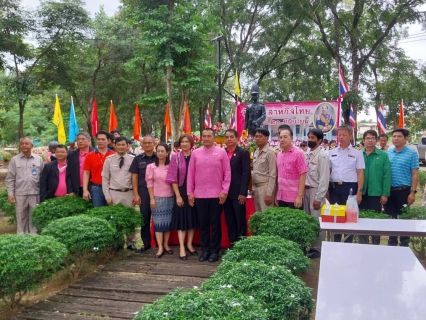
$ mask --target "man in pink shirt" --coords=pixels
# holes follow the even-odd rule
[[[202,254],[198,260],[202,262],[207,260],[210,262],[218,261],[221,238],[221,220],[222,206],[226,200],[229,189],[231,177],[230,163],[227,154],[225,150],[214,145],[214,132],[211,128],[207,128],[202,131],[203,146],[192,153],[191,159],[188,170],[187,185],[188,202],[192,207],[195,203],[200,225],[200,238]],[[210,226],[212,231],[210,236]]]
[[[290,128],[281,130],[279,137],[281,150],[277,156],[278,184],[277,200],[280,207],[298,208],[302,209],[303,197],[305,186],[306,174],[308,170],[305,160],[305,156],[302,150],[294,148],[292,143],[293,137],[293,133]]]
[[[73,193],[81,197],[83,196],[83,167],[84,161],[89,152],[94,150],[90,147],[91,141],[91,136],[86,132],[79,132],[76,137],[77,147],[79,147],[75,150],[69,151],[68,158],[68,168],[71,173],[71,178],[73,181]]]

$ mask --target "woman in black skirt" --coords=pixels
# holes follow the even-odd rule
[[[176,201],[174,205],[172,216],[171,227],[172,230],[178,230],[178,234],[180,246],[180,260],[187,260],[186,251],[187,249],[191,255],[198,255],[198,252],[194,248],[192,242],[194,233],[194,229],[199,228],[198,218],[194,207],[192,207],[188,204],[187,189],[187,170],[191,156],[191,150],[194,145],[194,141],[192,136],[188,134],[183,134],[179,139],[179,143],[181,150],[181,152],[174,154],[170,162],[166,182],[171,183],[176,197]],[[185,249],[185,237],[187,234],[187,246]]]

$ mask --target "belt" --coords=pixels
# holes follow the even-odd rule
[[[402,186],[398,187],[391,187],[391,190],[396,191],[398,191],[406,189],[411,188],[411,186]]]
[[[108,188],[111,190],[121,192],[127,192],[133,190],[133,188],[126,188],[118,189]]]
[[[263,186],[268,185],[268,182],[264,182],[260,183],[254,183],[252,184],[256,187],[260,187]]]
[[[340,186],[343,185],[353,184],[357,184],[357,182],[334,182],[335,184]]]
[[[92,183],[90,184],[93,186],[103,187],[102,186],[102,184]]]
[[[306,190],[314,188],[315,187],[305,185],[305,188]]]

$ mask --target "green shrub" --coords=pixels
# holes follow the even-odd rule
[[[415,207],[409,206],[411,207],[405,207],[402,214],[398,217],[400,219],[426,220],[426,207]],[[418,256],[422,260],[426,259],[426,237],[410,237],[411,246],[413,250]]]
[[[359,218],[379,219],[391,219],[392,217],[390,215],[382,213],[379,213],[373,210],[360,210],[359,214]]]
[[[259,301],[238,291],[225,288],[218,290],[213,290],[205,292],[201,292],[196,289],[185,291],[178,289],[153,303],[142,308],[140,312],[136,315],[135,320],[180,319],[192,319],[196,320],[213,319],[236,320],[234,319],[257,320],[268,319],[268,313]]]
[[[74,278],[78,276],[85,261],[96,254],[103,253],[114,247],[116,238],[116,231],[106,220],[85,215],[76,216],[63,218],[53,221],[43,230],[42,235],[47,235],[52,236],[67,247],[69,253],[65,261],[69,274]]]
[[[52,237],[26,234],[18,235],[4,235],[0,236],[0,296],[7,306],[12,309],[17,306],[25,293],[36,290],[39,285],[45,280],[50,278],[56,271],[60,269],[62,263],[67,254],[67,250],[65,246]]]
[[[15,206],[10,204],[8,201],[8,194],[6,189],[0,192],[0,210],[2,210],[5,217],[8,217],[8,223],[11,225],[16,225],[16,213]]]
[[[251,261],[245,262],[223,262],[218,268],[216,273],[202,285],[202,291],[219,290],[226,288],[231,288],[253,297],[263,302],[268,314],[268,319],[305,320],[309,320],[313,309],[313,302],[311,296],[311,289],[307,287],[303,281],[293,274],[285,267],[267,265],[263,263]]]
[[[12,154],[6,151],[2,151],[1,153],[2,157],[2,160],[5,162],[10,162],[13,156]]]
[[[426,171],[420,170],[418,172],[418,180],[419,178],[418,182],[419,186],[421,189],[422,190],[424,190],[426,182]]]
[[[292,273],[297,274],[300,272],[306,272],[310,267],[310,261],[303,253],[299,246],[295,242],[281,238],[277,236],[251,236],[235,243],[233,250],[229,250],[223,258],[223,261],[235,262],[248,261],[259,261],[271,265],[279,265],[288,268]]]
[[[32,212],[32,223],[40,232],[51,222],[58,219],[66,217],[73,216],[86,213],[92,207],[91,203],[77,196],[66,196],[64,197],[58,197],[46,200],[38,205]]]
[[[275,235],[288,240],[296,242],[302,250],[306,250],[306,248],[311,247],[319,235],[320,229],[319,223],[317,219],[307,214],[301,210],[278,207],[274,207],[261,212],[263,213],[257,212],[249,219],[250,232],[255,235]]]

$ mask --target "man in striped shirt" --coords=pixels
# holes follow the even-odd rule
[[[388,150],[388,154],[391,166],[391,189],[390,196],[384,207],[385,209],[385,213],[391,215],[393,219],[397,219],[402,212],[402,208],[406,205],[410,205],[414,203],[418,181],[419,158],[417,153],[406,146],[409,135],[409,130],[400,128],[392,131],[392,141],[394,148]],[[393,246],[398,246],[398,240],[396,236],[390,236],[389,239],[388,245]],[[399,246],[408,246],[409,242],[409,237],[405,237],[401,236]]]

